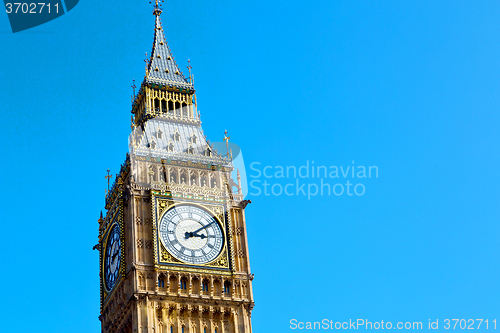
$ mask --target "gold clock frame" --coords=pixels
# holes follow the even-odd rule
[[[231,219],[224,204],[209,203],[196,201],[184,200],[174,200],[171,196],[156,194],[152,194],[152,201],[151,199],[153,223],[152,222],[154,245],[154,260],[156,268],[167,268],[172,270],[198,272],[212,270],[219,270],[222,274],[230,272],[232,263],[234,260],[232,252],[233,244],[231,233]],[[173,207],[181,205],[189,205],[196,206],[209,212],[215,217],[220,224],[223,234],[224,240],[224,244],[220,253],[215,259],[205,264],[191,264],[177,259],[167,251],[158,236],[158,224],[166,212]]]

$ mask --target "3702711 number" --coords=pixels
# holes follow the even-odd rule
[[[6,11],[8,15],[12,13],[17,14],[41,14],[45,7],[48,14],[52,13],[51,12],[51,4],[49,3],[6,3]],[[58,3],[56,3],[52,6],[55,7],[55,13],[58,13]]]
[[[496,319],[492,320],[490,326],[489,320],[479,319],[444,319],[444,329],[480,329],[482,324],[486,329],[492,328],[496,330]]]

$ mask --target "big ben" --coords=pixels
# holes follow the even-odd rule
[[[146,65],[146,73],[132,104],[132,131],[129,137],[129,152],[105,198],[106,215],[99,218],[99,240],[100,266],[101,322],[102,332],[209,333],[251,333],[251,312],[254,305],[244,209],[250,201],[244,200],[239,177],[236,182],[230,177],[234,169],[231,151],[217,151],[203,133],[192,76],[186,78],[180,70],[167,44],[160,18],[162,11],[157,1],[153,11],[155,22],[152,51]]]

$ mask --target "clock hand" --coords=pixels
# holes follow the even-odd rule
[[[193,232],[193,235],[191,236],[198,237],[199,237],[203,239],[207,237],[206,235],[202,234],[198,234]]]
[[[185,235],[185,239],[189,239],[191,237],[199,237],[203,239],[207,237],[203,234],[201,234],[201,235],[194,232],[186,232]]]
[[[194,234],[195,234],[204,229],[217,222],[215,221],[212,222],[200,228],[195,231],[191,232]]]
[[[206,228],[215,223],[217,222],[215,221],[212,222],[192,232],[186,232],[185,235],[185,239],[189,239],[191,237],[198,237],[202,238],[202,239],[206,237],[205,235],[198,235],[197,233],[202,230]]]

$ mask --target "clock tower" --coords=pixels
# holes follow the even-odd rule
[[[129,152],[105,199],[106,214],[99,219],[99,238],[100,268],[101,322],[102,332],[173,333],[251,333],[251,312],[254,305],[244,210],[249,201],[243,199],[239,176],[236,184],[230,175],[234,169],[230,151],[220,152],[206,139],[201,126],[192,76],[185,78],[179,69],[167,44],[160,18],[162,11],[157,2],[153,12],[155,19],[153,47],[146,68],[146,74],[132,105],[132,131],[129,137]]]

